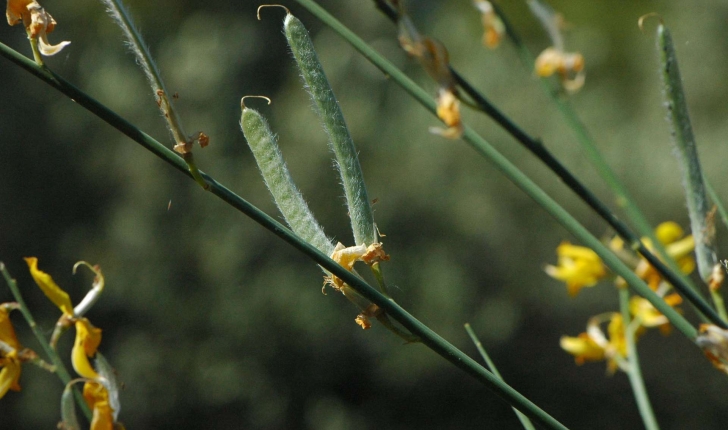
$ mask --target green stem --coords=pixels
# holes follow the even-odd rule
[[[381,290],[384,295],[389,296],[388,290],[381,267],[379,261],[370,266],[373,273]]]
[[[463,139],[480,154],[491,161],[503,174],[541,206],[581,242],[594,250],[605,263],[609,267],[618,275],[624,278],[630,286],[641,296],[645,298],[671,321],[675,327],[691,340],[696,339],[697,331],[685,318],[668,305],[658,296],[598,239],[590,233],[571,215],[514,165],[509,161],[471,128],[464,125]],[[299,3],[341,36],[365,57],[434,115],[436,115],[436,103],[429,94],[416,84],[394,65],[374,50],[360,38],[312,0],[296,0]],[[712,309],[705,303],[706,310],[714,314],[717,326],[728,327]],[[635,249],[643,245],[639,242],[629,242]]]
[[[651,406],[642,375],[636,345],[635,332],[631,326],[631,319],[629,307],[630,294],[628,290],[624,288],[619,288],[620,308],[622,316],[626,342],[628,365],[626,370],[639,411],[647,430],[658,430],[659,426]]]
[[[55,367],[55,373],[61,380],[65,386],[71,381],[71,377],[65,365],[56,351],[52,348],[36,323],[32,314],[24,301],[16,282],[9,273],[4,263],[0,262],[0,270],[16,302],[19,304],[21,312],[39,343]],[[75,388],[74,393],[76,401],[83,411],[88,420],[92,420],[92,414],[80,391]]]
[[[567,429],[563,425],[511,387],[500,380],[465,354],[411,315],[394,301],[388,298],[358,277],[300,238],[283,225],[222,185],[211,177],[203,173],[210,186],[210,192],[250,218],[337,276],[362,295],[382,308],[392,318],[416,336],[420,338],[421,342],[452,364],[465,372],[547,429]],[[48,69],[42,68],[0,42],[0,54],[48,84],[114,127],[181,172],[191,177],[185,163],[179,156],[111,110],[86,94]]]
[[[485,361],[487,366],[494,375],[500,379],[504,380],[491,359],[482,345],[481,341],[480,341],[469,323],[465,323],[464,327],[481,356]],[[530,420],[518,410],[514,408],[514,411],[522,425],[527,430],[535,430],[535,428]]]

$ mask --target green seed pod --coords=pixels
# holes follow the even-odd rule
[[[327,255],[331,255],[334,249],[332,243],[314,217],[292,179],[286,165],[276,141],[276,137],[271,131],[267,122],[260,113],[243,105],[240,125],[244,135],[252,151],[265,182],[285,220],[294,232],[303,239]]]
[[[74,382],[72,380],[64,389],[61,399],[61,422],[63,430],[80,430],[80,427],[76,413],[73,386]]]
[[[329,137],[329,143],[334,153],[344,189],[356,245],[369,245],[378,242],[372,211],[356,150],[342,112],[320,63],[307,30],[297,18],[288,13],[284,21],[284,31],[302,77],[314,103],[317,112]]]
[[[668,111],[667,119],[670,125],[672,139],[677,149],[676,154],[681,168],[691,224],[691,228],[695,243],[695,250],[699,274],[703,280],[708,280],[712,274],[713,268],[717,263],[714,247],[713,229],[707,222],[709,207],[695,141],[689,116],[676,55],[669,30],[661,22],[657,29],[658,49],[661,61],[661,75],[663,82],[663,90]]]

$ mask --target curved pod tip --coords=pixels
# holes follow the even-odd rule
[[[287,17],[291,14],[290,10],[286,7],[282,5],[278,4],[263,4],[258,7],[256,14],[257,18],[259,21],[261,20],[260,11],[262,8],[271,7],[278,7],[282,8],[286,11]]]
[[[241,98],[241,109],[245,110],[248,109],[244,102],[246,98],[260,98],[266,100],[267,100],[269,106],[272,102],[272,100],[271,99],[265,96],[259,95],[246,95]]]

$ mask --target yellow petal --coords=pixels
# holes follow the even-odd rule
[[[42,271],[38,270],[38,259],[34,257],[26,257],[25,261],[30,269],[30,274],[43,292],[63,313],[69,316],[73,316],[73,306],[67,293],[60,288],[53,280],[50,275]]]
[[[577,364],[582,364],[586,361],[599,361],[604,359],[604,350],[585,333],[582,333],[577,337],[562,336],[560,340],[560,347],[564,350],[575,357]]]
[[[19,360],[14,355],[0,359],[0,365],[2,368],[0,371],[0,399],[2,399],[8,390],[20,391],[20,387],[18,383],[21,373],[21,365]]]
[[[659,224],[655,230],[655,234],[660,242],[666,245],[674,242],[684,236],[684,230],[676,223],[672,221],[667,221]]]
[[[19,350],[20,346],[18,341],[13,327],[9,317],[9,312],[5,306],[0,306],[0,341],[4,342],[14,349]]]
[[[86,378],[93,379],[97,379],[99,376],[93,368],[88,359],[95,355],[101,340],[101,334],[102,330],[93,326],[86,317],[76,321],[75,325],[76,329],[76,336],[72,353],[72,363],[75,370],[78,374]]]
[[[90,430],[114,430],[113,411],[109,404],[108,393],[106,389],[101,383],[94,381],[89,381],[84,384],[83,395],[89,407],[93,411],[93,415]]]
[[[40,271],[37,267],[37,263],[38,261],[36,257],[26,257],[25,260],[29,266],[30,272],[35,281],[47,297],[65,314],[69,316],[73,316],[73,308],[68,294],[59,287],[53,280],[51,276],[44,272]]]

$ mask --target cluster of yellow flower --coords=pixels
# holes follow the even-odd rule
[[[576,337],[563,336],[561,340],[561,347],[574,356],[578,365],[588,361],[596,361],[607,360],[609,371],[614,372],[627,356],[625,344],[625,329],[621,314],[617,313],[606,313],[591,318],[587,325],[587,330]],[[585,287],[592,287],[609,274],[601,260],[593,250],[564,242],[557,247],[558,265],[546,265],[545,270],[548,275],[566,283],[569,296],[575,296]],[[664,246],[670,258],[674,259],[685,274],[691,273],[695,267],[695,261],[691,254],[694,249],[694,241],[691,235],[686,236],[680,226],[673,222],[666,222],[659,225],[655,232],[657,238]],[[683,301],[677,293],[669,293],[671,286],[664,282],[658,272],[643,258],[637,259],[625,249],[623,241],[617,237],[610,241],[610,248],[628,264],[634,268],[634,272],[643,280],[670,306],[675,307]],[[635,296],[630,299],[629,310],[635,322],[635,336],[639,335],[647,328],[659,328],[664,334],[669,333],[671,327],[668,320],[648,301],[641,297]],[[624,280],[616,277],[615,282],[620,289],[626,287]],[[654,248],[648,238],[642,238],[649,249]],[[608,321],[607,334],[603,332],[600,326]]]
[[[113,390],[108,376],[101,375],[88,360],[96,355],[101,341],[102,331],[92,325],[90,321],[83,316],[97,300],[104,287],[104,279],[99,267],[83,262],[77,263],[74,267],[74,273],[78,266],[83,265],[92,270],[95,276],[92,288],[75,308],[72,304],[69,295],[55,283],[51,276],[37,268],[38,260],[34,256],[25,259],[29,267],[31,275],[43,292],[62,312],[51,339],[50,345],[54,350],[60,335],[72,326],[76,327],[76,337],[71,353],[71,360],[74,370],[81,376],[84,383],[83,396],[93,414],[91,430],[110,430],[124,428],[116,421],[119,412],[118,393]],[[5,303],[0,305],[0,399],[10,390],[20,391],[19,381],[22,363],[36,359],[37,355],[26,348],[21,347],[9,318],[8,311],[19,308],[18,303]]]

